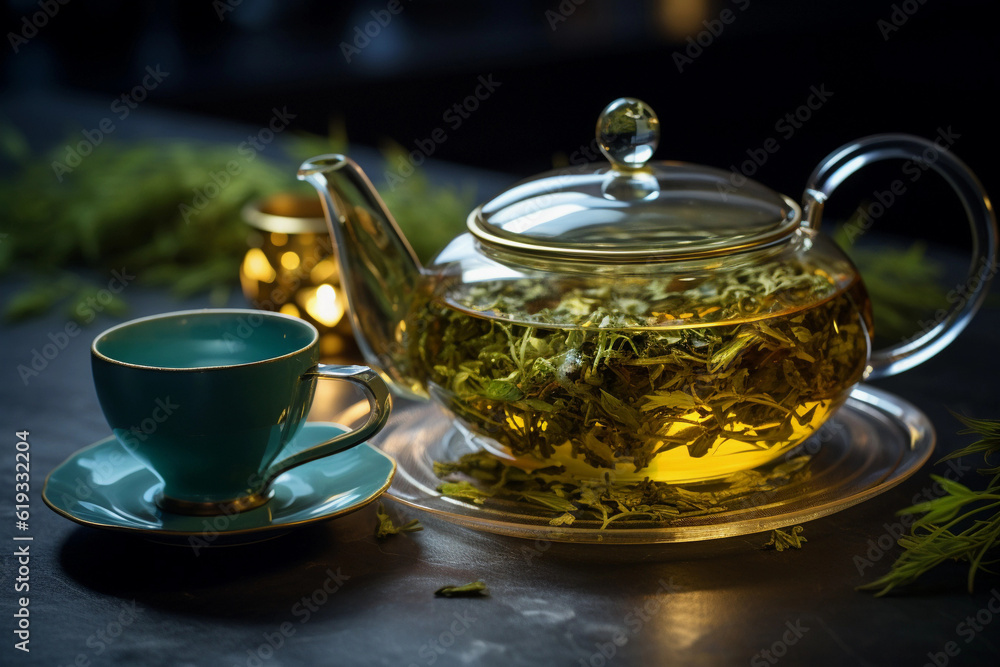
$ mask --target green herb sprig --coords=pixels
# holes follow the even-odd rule
[[[789,531],[778,529],[772,531],[769,541],[763,545],[765,549],[771,548],[780,552],[789,549],[801,549],[803,543],[808,541],[802,534],[804,528],[800,525],[796,525]]]
[[[419,520],[414,519],[404,524],[397,526],[386,512],[383,503],[378,503],[376,511],[376,537],[382,539],[392,535],[403,533],[422,531],[423,527]]]
[[[1000,561],[1000,465],[979,468],[977,472],[989,478],[986,487],[978,491],[937,475],[930,476],[945,491],[943,496],[902,509],[897,515],[922,515],[912,525],[909,533],[897,541],[904,551],[892,565],[889,572],[873,582],[860,586],[859,590],[875,591],[875,596],[882,596],[895,589],[912,583],[947,560],[968,562],[967,589],[972,593],[977,573],[981,571],[997,573],[989,567]],[[981,455],[988,466],[992,463],[989,458],[1000,453],[1000,420],[974,419],[955,415],[966,427],[959,434],[974,434],[980,436],[977,441],[942,458],[945,461],[969,455]]]
[[[440,597],[489,597],[489,591],[485,583],[481,581],[475,581],[463,585],[453,586],[444,586],[435,591],[435,596]]]

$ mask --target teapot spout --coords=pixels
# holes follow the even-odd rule
[[[369,364],[378,370],[398,394],[423,397],[426,393],[410,371],[406,341],[406,322],[424,275],[424,270],[375,188],[357,164],[346,156],[331,154],[316,157],[302,163],[297,178],[312,184],[319,193],[331,235],[336,245],[342,286],[347,296],[352,323],[358,345]]]

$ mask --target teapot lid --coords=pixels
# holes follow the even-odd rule
[[[725,255],[778,242],[798,228],[802,212],[796,202],[753,180],[741,178],[736,186],[732,172],[689,163],[649,161],[659,142],[659,119],[648,105],[634,98],[619,98],[605,108],[597,123],[597,143],[610,165],[588,165],[546,172],[519,183],[471,212],[467,225],[478,239],[507,249],[555,257],[627,262],[684,259]]]

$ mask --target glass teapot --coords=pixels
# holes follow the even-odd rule
[[[642,101],[623,97],[606,107],[597,124],[598,145],[609,162],[547,172],[521,182],[469,213],[467,232],[454,239],[428,267],[422,267],[371,183],[353,161],[343,155],[324,155],[303,163],[297,175],[318,189],[337,248],[355,333],[368,363],[380,370],[399,395],[437,401],[470,430],[528,469],[560,464],[573,474],[677,482],[708,481],[776,459],[812,435],[841,405],[857,382],[904,371],[940,351],[962,330],[984,298],[997,256],[996,223],[987,197],[973,174],[951,153],[923,139],[906,135],[875,135],[841,147],[824,159],[808,180],[802,205],[760,184],[714,168],[676,162],[650,162],[659,138],[659,119]],[[975,254],[970,273],[971,294],[931,329],[885,350],[872,350],[872,307],[856,267],[819,228],[824,202],[841,182],[865,164],[889,158],[922,160],[946,178],[961,199],[972,226]]]

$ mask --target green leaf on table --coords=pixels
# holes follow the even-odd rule
[[[380,502],[377,506],[376,513],[377,524],[376,527],[376,538],[383,538],[402,533],[415,532],[423,530],[423,527],[418,520],[414,519],[404,524],[397,526],[385,511],[384,505]]]
[[[470,500],[477,504],[482,504],[492,495],[468,482],[463,481],[461,482],[446,482],[438,486],[437,490],[444,496],[456,499],[465,500]]]
[[[788,549],[801,549],[803,543],[807,542],[807,539],[800,534],[803,532],[803,527],[799,525],[792,527],[790,531],[786,531],[779,529],[773,530],[771,534],[770,539],[764,546],[765,549],[770,548],[780,551]]]
[[[442,597],[485,597],[489,596],[489,591],[485,583],[481,581],[475,581],[464,585],[452,586],[444,586],[435,591],[435,596]]]

